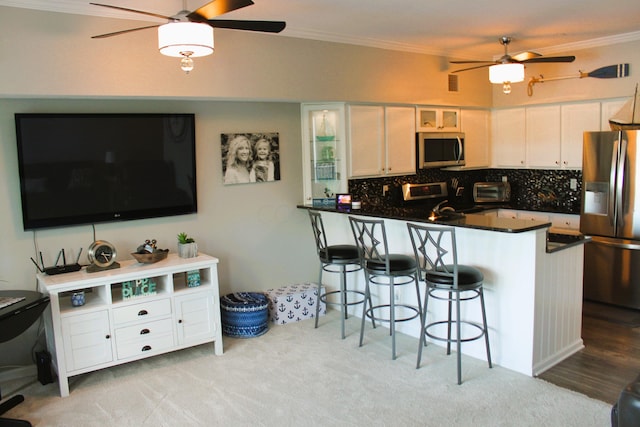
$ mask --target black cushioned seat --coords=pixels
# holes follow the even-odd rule
[[[319,250],[318,254],[321,259],[326,262],[343,261],[350,261],[355,259],[359,259],[357,248],[353,245],[332,245],[320,250]]]
[[[389,254],[389,266],[392,271],[399,271],[415,269],[417,265],[414,258],[406,255],[398,254]],[[373,271],[384,272],[386,269],[386,265],[384,262],[377,260],[367,260],[365,267]]]
[[[464,288],[473,289],[483,282],[484,277],[480,270],[464,265],[458,265],[458,288]],[[452,286],[452,278],[448,275],[439,275],[429,271],[426,271],[426,279],[435,285],[441,285],[445,288]],[[450,264],[444,267],[438,267],[435,271],[444,272],[453,271],[454,266]]]

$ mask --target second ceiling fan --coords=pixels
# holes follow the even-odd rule
[[[519,63],[523,64],[530,63],[567,63],[575,61],[575,56],[568,56],[546,57],[534,52],[524,52],[511,56],[508,52],[508,46],[512,40],[512,37],[502,36],[499,40],[504,47],[504,55],[497,60],[479,61],[450,61],[451,64],[481,64],[476,66],[460,69],[452,72],[461,72],[490,66],[498,64]]]
[[[513,56],[508,53],[508,46],[511,41],[511,37],[503,36],[499,40],[504,47],[504,55],[497,60],[485,61],[449,61],[453,64],[478,64],[473,66],[453,71],[454,73],[487,67],[490,67],[489,72],[489,78],[492,83],[503,85],[503,91],[506,95],[511,92],[511,83],[524,81],[524,64],[531,63],[566,63],[575,61],[575,56],[568,56],[546,57],[534,52],[523,52]]]

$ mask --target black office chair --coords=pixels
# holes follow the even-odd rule
[[[0,297],[16,297],[25,299],[0,309],[0,343],[8,341],[16,337],[21,334],[33,324],[40,316],[49,302],[49,297],[34,291],[0,291]],[[4,415],[3,414],[24,401],[24,396],[20,395],[16,395],[0,403],[0,415]],[[33,425],[28,421],[0,417],[0,427],[29,427]]]
[[[320,262],[320,266],[318,284],[318,299],[326,304],[333,305],[339,305],[341,308],[341,326],[342,338],[345,339],[345,321],[348,317],[347,308],[352,305],[362,304],[364,301],[364,292],[348,289],[346,284],[347,278],[347,274],[361,270],[359,253],[357,247],[353,245],[342,244],[338,245],[327,245],[326,235],[321,215],[318,211],[309,211],[309,215],[316,244],[317,252]],[[322,294],[322,282],[323,272],[334,273],[340,273],[340,289],[335,291],[326,291]],[[318,327],[320,305],[319,302],[316,306],[315,328]],[[333,301],[328,298],[333,295],[339,295],[339,301]],[[349,295],[354,296],[355,300],[349,301]]]
[[[375,328],[375,321],[388,322],[392,339],[392,359],[396,360],[395,323],[408,321],[422,316],[417,266],[414,257],[402,254],[389,254],[384,220],[367,220],[350,217],[351,228],[360,254],[361,264],[364,269],[366,282],[365,293],[365,302],[363,310],[360,339],[360,347],[363,343],[365,321],[367,317],[371,319]],[[417,298],[417,306],[405,304],[396,304],[395,290],[397,286],[407,285],[415,282]],[[371,302],[371,292],[370,285],[377,285],[388,286],[389,290],[388,301],[374,306]],[[390,317],[381,317],[387,309]],[[397,308],[401,309],[396,313]]]
[[[488,363],[492,368],[484,300],[483,287],[483,273],[475,267],[458,264],[455,231],[455,227],[433,226],[424,226],[407,223],[416,261],[422,279],[427,285],[424,303],[421,330],[416,369],[420,367],[423,346],[426,345],[426,336],[447,343],[447,354],[451,353],[451,343],[455,342],[457,346],[457,364],[458,384],[461,384],[461,343],[476,340],[484,336]],[[478,298],[481,304],[482,325],[461,319],[460,303],[473,300]],[[427,323],[429,297],[439,300],[448,301],[448,319]],[[461,331],[463,324],[480,332],[472,337],[463,337]],[[430,332],[434,327],[447,324],[447,337]],[[455,315],[455,320],[452,320],[452,305],[454,301],[456,306]],[[451,330],[455,322],[456,336],[452,338]]]

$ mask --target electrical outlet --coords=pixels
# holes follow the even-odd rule
[[[386,196],[387,192],[388,194],[389,189],[389,185],[383,185],[382,190],[383,188],[383,196]]]
[[[577,190],[577,179],[573,178],[571,178],[570,181],[570,186],[571,190]]]
[[[507,182],[507,176],[502,176],[502,182]]]

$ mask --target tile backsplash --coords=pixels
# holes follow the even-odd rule
[[[516,209],[574,214],[580,214],[582,174],[579,170],[504,169],[488,169],[464,171],[447,171],[439,169],[420,169],[415,175],[349,180],[349,191],[353,196],[355,200],[360,200],[379,205],[383,204],[393,206],[402,204],[401,186],[406,183],[447,182],[449,189],[449,200],[462,204],[473,204],[472,191],[474,183],[480,181],[502,181],[504,176],[511,183],[512,191],[511,206]],[[576,185],[575,190],[571,189],[571,182],[574,178]],[[462,188],[460,195],[456,196],[456,188]],[[384,191],[386,185],[388,190]]]

